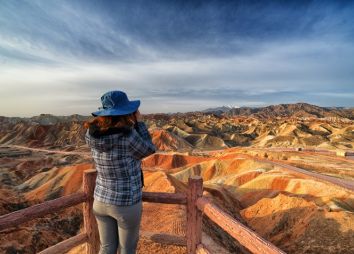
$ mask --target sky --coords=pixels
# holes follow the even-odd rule
[[[354,107],[354,1],[155,1],[98,1],[81,0],[37,1],[0,0],[0,116],[32,116],[44,113],[59,115],[81,114],[89,115],[100,107],[100,97],[104,92],[123,89],[131,100],[141,99],[141,113],[187,112],[226,105],[236,107],[246,106],[257,107],[283,103],[305,102],[321,106]]]

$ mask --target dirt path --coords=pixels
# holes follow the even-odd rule
[[[304,177],[309,177],[314,179],[320,181],[333,184],[354,192],[354,182],[349,180],[337,178],[310,171],[300,168],[286,164],[283,161],[266,159],[261,159],[251,155],[245,154],[240,153],[240,155],[246,159],[251,159],[260,162],[270,163],[274,165],[280,166],[286,170],[291,172],[296,173]],[[335,155],[334,151],[321,150],[315,151],[317,150],[305,151],[296,151],[292,148],[271,148],[273,149],[265,148],[258,148],[254,147],[253,149],[260,150],[277,151],[281,152],[286,151],[296,152],[304,154],[309,154],[313,155],[317,153],[330,158],[344,161],[349,162],[354,162],[354,156],[339,157]],[[212,154],[221,150],[216,150],[214,151],[205,151],[202,153],[208,154]]]
[[[71,151],[55,150],[51,150],[39,148],[34,148],[23,146],[13,145],[9,145],[9,147],[20,149],[30,150],[33,151],[42,152],[51,153],[67,155],[79,155],[85,157],[91,157],[91,154],[88,152],[79,152]]]
[[[241,154],[241,156],[245,158],[246,159],[251,159],[257,161],[257,162],[270,163],[274,165],[279,166],[288,171],[292,173],[295,173],[300,175],[304,177],[311,178],[320,181],[333,184],[341,187],[351,191],[354,191],[354,182],[349,180],[343,179],[341,179],[318,173],[313,172],[283,163],[283,161],[266,159],[260,159],[250,155]]]

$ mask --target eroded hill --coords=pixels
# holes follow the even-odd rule
[[[230,214],[288,253],[351,253],[354,249],[353,241],[354,235],[354,192],[333,183],[289,171],[285,165],[296,165],[301,161],[310,167],[312,172],[338,178],[352,179],[351,173],[354,169],[354,161],[350,159],[345,160],[334,155],[309,153],[298,151],[270,151],[266,149],[234,148],[221,151],[215,151],[198,154],[171,152],[158,153],[150,156],[143,161],[146,191],[185,192],[188,176],[201,175],[204,182],[204,195]],[[79,191],[81,187],[82,171],[92,167],[89,159],[78,156],[58,154],[47,154],[43,152],[35,152],[31,155],[17,158],[1,158],[2,165],[1,214],[8,213],[34,204]],[[27,223],[16,230],[8,230],[0,233],[3,240],[0,248],[1,252],[16,251],[20,253],[33,253],[78,233],[83,228],[81,205]],[[181,205],[172,205],[144,203],[144,212],[141,232],[162,232],[177,235],[185,235],[185,207]],[[203,233],[212,239],[214,246],[223,246],[230,253],[236,253],[240,251],[238,243],[204,217],[203,222]],[[145,253],[148,246],[166,251],[170,248],[170,253],[185,253],[185,248],[176,246],[159,246],[141,238],[139,253]],[[329,167],[325,170],[322,161],[329,161]],[[81,246],[69,253],[80,253]],[[282,161],[283,167],[272,163]]]
[[[354,150],[354,116],[353,109],[329,108],[323,108],[309,104],[299,103],[297,104],[284,104],[259,108],[249,108],[231,109],[221,114],[217,114],[209,112],[197,112],[169,114],[158,114],[144,115],[144,120],[148,125],[155,144],[159,150],[170,151],[183,151],[224,149],[231,147],[297,147]],[[77,149],[81,147],[85,148],[83,122],[90,118],[76,115],[64,117],[48,115],[42,115],[31,118],[0,118],[0,145],[22,145],[34,147],[44,147],[66,149]]]

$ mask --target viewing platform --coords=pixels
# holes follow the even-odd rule
[[[203,196],[203,179],[199,176],[195,176],[188,179],[188,189],[186,193],[143,192],[143,201],[146,202],[168,204],[177,204],[186,206],[186,236],[177,236],[165,234],[157,234],[149,237],[153,240],[165,239],[165,243],[185,245],[188,254],[192,254],[199,253],[203,254],[212,253],[202,242],[202,217],[206,216],[231,236],[244,248],[252,253],[263,254],[279,254],[284,252],[232,217],[217,206],[207,198]],[[86,242],[85,254],[97,254],[99,251],[99,238],[96,220],[92,211],[93,195],[97,173],[94,169],[84,171],[82,191],[55,199],[4,215],[0,217],[0,230],[7,229],[60,210],[83,203],[84,232],[77,235],[39,252],[41,254],[54,254],[66,253],[75,247]]]

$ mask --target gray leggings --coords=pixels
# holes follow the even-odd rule
[[[93,212],[96,218],[98,226],[100,241],[100,250],[99,254],[116,254],[118,249],[120,250],[119,254],[135,254],[138,240],[139,238],[139,233],[142,211],[142,201],[132,206],[120,206],[104,203],[94,199],[93,206]]]

